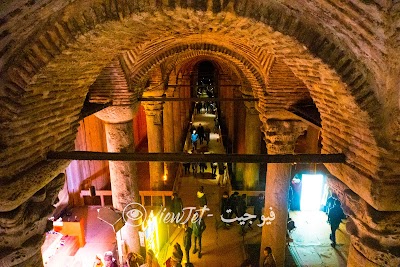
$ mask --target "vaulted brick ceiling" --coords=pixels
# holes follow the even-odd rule
[[[161,8],[162,2],[147,3],[136,1],[107,2],[95,1],[77,1],[70,3],[49,0],[45,5],[4,5],[3,11],[10,13],[2,20],[6,28],[2,36],[2,84],[1,112],[2,182],[7,183],[22,170],[27,170],[44,159],[48,151],[72,150],[79,120],[87,97],[93,102],[106,103],[110,97],[114,103],[133,103],[142,94],[148,80],[155,79],[160,83],[172,71],[190,69],[197,61],[206,59],[229,68],[227,72],[244,85],[252,88],[252,94],[260,99],[258,106],[263,123],[272,111],[287,110],[301,103],[314,104],[321,116],[323,153],[345,152],[348,163],[340,166],[326,164],[329,170],[348,184],[353,190],[357,190],[357,183],[352,177],[360,172],[369,185],[373,183],[371,177],[377,177],[381,180],[394,178],[398,172],[400,143],[397,137],[399,122],[388,123],[388,115],[399,114],[392,100],[382,101],[382,95],[376,93],[381,86],[373,77],[384,77],[378,71],[382,53],[394,53],[385,49],[382,31],[372,32],[377,23],[387,24],[385,19],[377,16],[378,20],[357,20],[351,24],[358,29],[352,39],[353,30],[342,25],[334,18],[342,13],[356,17],[368,11],[380,12],[376,6],[363,6],[361,10],[350,6],[341,9],[329,2],[307,3],[300,5],[291,1],[263,4],[258,1],[248,1],[219,5],[200,2],[192,4],[194,9],[176,8]],[[110,87],[99,91],[95,85],[103,79],[108,79]],[[373,34],[382,37],[373,44],[364,40]],[[358,57],[365,56],[365,49],[374,60],[357,61]],[[330,16],[317,16],[321,10],[329,10]],[[375,201],[368,192],[365,196],[371,203]],[[387,112],[381,112],[383,102]],[[393,93],[386,91],[386,98]],[[320,18],[314,21],[312,14]],[[334,38],[330,32],[338,32]],[[38,185],[43,186],[49,178]],[[344,33],[349,38],[341,38]],[[202,12],[208,9],[215,12]]]
[[[150,89],[160,88],[167,83],[174,84],[176,80],[192,72],[200,61],[211,61],[225,78],[235,84],[242,94],[259,98],[257,109],[265,131],[269,119],[283,118],[292,111],[307,117],[306,107],[317,108],[322,137],[322,153],[344,153],[347,161],[342,164],[325,164],[331,175],[337,178],[337,188],[343,195],[349,216],[348,228],[352,241],[349,260],[355,266],[360,263],[359,259],[387,266],[389,262],[399,265],[398,244],[398,226],[400,206],[400,110],[399,105],[400,63],[400,41],[398,28],[400,24],[400,4],[396,1],[374,0],[370,1],[294,0],[225,0],[221,1],[189,0],[40,0],[36,1],[0,1],[0,227],[2,231],[0,261],[8,265],[41,266],[40,248],[48,216],[52,209],[52,205],[64,181],[63,173],[70,162],[45,160],[49,151],[74,151],[74,143],[80,119],[93,110],[91,105],[130,105]]]

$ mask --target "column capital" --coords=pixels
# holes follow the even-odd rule
[[[366,259],[370,262],[374,263],[378,266],[387,266],[388,262],[393,263],[389,266],[400,266],[400,257],[394,253],[398,246],[398,242],[394,241],[400,238],[398,222],[400,221],[400,212],[386,211],[379,211],[375,209],[370,205],[361,197],[354,192],[346,185],[334,176],[328,176],[327,182],[332,191],[336,193],[340,201],[344,212],[348,217],[346,225],[346,229],[351,237],[351,246],[355,249],[354,253],[350,250],[348,262],[361,262]],[[378,249],[375,244],[380,244]]]
[[[146,117],[151,116],[153,117],[153,123],[156,125],[162,124],[162,119],[163,103],[165,102],[157,101],[143,101],[142,104],[143,105],[146,116]]]
[[[95,116],[104,121],[108,123],[120,123],[127,122],[131,120],[133,120],[133,118],[137,111],[139,106],[138,102],[137,104],[132,105],[128,106],[111,106],[104,109],[94,114]]]
[[[268,154],[290,154],[294,152],[296,141],[299,136],[304,133],[307,128],[306,124],[299,120],[288,120],[272,119],[268,119],[262,128],[265,135],[265,139],[267,144],[267,148]]]

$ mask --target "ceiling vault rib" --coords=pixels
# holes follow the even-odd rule
[[[127,153],[105,152],[77,151],[71,151],[69,152],[49,152],[47,156],[47,160],[58,160],[62,159],[71,160],[98,160],[121,161],[126,161],[147,162],[151,161],[164,162],[234,162],[257,163],[345,163],[345,155],[341,153],[335,154],[276,154],[272,155],[264,154],[198,154],[176,153]]]

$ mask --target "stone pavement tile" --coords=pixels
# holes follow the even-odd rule
[[[301,266],[323,266],[323,262],[320,256],[313,246],[307,246],[309,247],[301,246],[297,246],[293,249],[295,249],[299,257]]]

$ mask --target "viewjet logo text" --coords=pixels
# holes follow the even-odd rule
[[[195,223],[205,216],[210,217],[214,215],[208,211],[211,210],[206,206],[205,206],[199,209],[195,207],[186,207],[182,209],[182,212],[176,213],[167,210],[167,208],[161,208],[157,213],[151,212],[157,217],[159,221],[166,223],[185,224],[188,222]],[[133,202],[126,206],[123,211],[123,218],[126,224],[136,227],[142,225],[146,221],[148,214],[144,206],[139,203]],[[232,218],[231,214],[233,210],[229,209],[225,212],[230,215],[225,218],[221,215],[220,216],[221,221],[225,223],[232,223],[236,221],[241,225],[243,225],[247,223],[252,224],[257,218],[257,216],[252,214],[246,213],[240,217],[236,217]],[[256,225],[260,227],[265,225],[269,225],[275,218],[275,213],[270,206],[270,211],[269,216],[261,215],[261,223]]]

